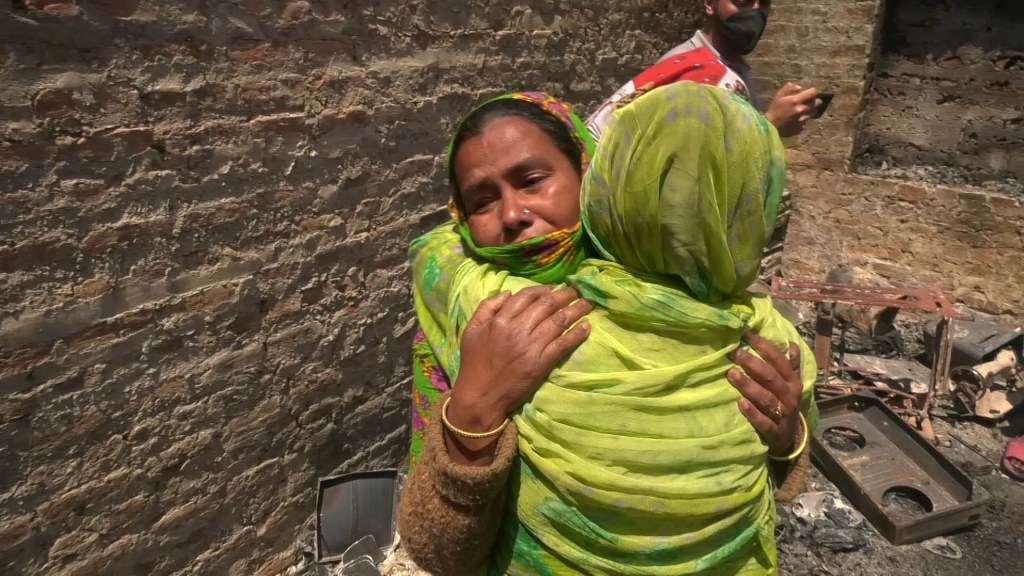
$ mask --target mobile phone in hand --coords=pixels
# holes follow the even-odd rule
[[[833,99],[834,95],[833,93],[819,93],[816,98],[821,100],[821,105],[816,108],[811,118],[818,119],[822,117]]]

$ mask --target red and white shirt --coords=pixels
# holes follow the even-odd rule
[[[716,50],[711,46],[702,32],[698,31],[690,40],[674,48],[662,57],[656,64],[645,70],[623,86],[601,105],[596,112],[587,119],[586,124],[593,137],[599,141],[611,118],[616,103],[625,97],[642,90],[648,90],[676,82],[689,81],[715,86],[738,93],[749,101],[757,103],[745,77],[749,78],[749,68],[744,61],[727,65]]]

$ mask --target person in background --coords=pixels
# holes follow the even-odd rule
[[[759,103],[751,81],[751,69],[744,57],[754,50],[765,29],[771,6],[771,0],[702,0],[705,15],[703,27],[688,40],[669,51],[656,63],[625,84],[600,106],[585,122],[594,140],[600,139],[615,110],[653,89],[677,82],[688,81],[715,86],[736,93],[758,108]],[[800,133],[821,103],[816,88],[805,88],[793,83],[786,83],[762,113],[782,137],[791,137]],[[769,286],[773,277],[781,275],[782,256],[792,204],[787,190],[783,195],[774,232],[765,249],[759,280]]]
[[[705,17],[703,27],[687,41],[671,49],[652,66],[616,91],[587,121],[588,128],[598,140],[617,102],[634,94],[667,84],[680,81],[693,81],[717,86],[737,93],[757,107],[759,103],[751,79],[751,68],[744,57],[753,51],[765,30],[771,6],[771,0],[703,0]],[[818,90],[787,82],[779,91],[763,112],[782,137],[791,137],[800,133],[821,102],[817,98]]]

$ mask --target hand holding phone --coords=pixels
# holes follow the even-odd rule
[[[815,111],[811,117],[814,119],[818,119],[822,117],[833,99],[834,95],[833,93],[825,93],[823,92],[818,94],[816,98],[822,102],[815,110]]]
[[[791,137],[801,133],[810,119],[821,117],[830,103],[833,95],[829,93],[819,93],[816,88],[805,88],[791,82],[783,86],[769,104],[765,112],[765,116],[777,129],[781,137]]]

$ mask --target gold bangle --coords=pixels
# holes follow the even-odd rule
[[[447,410],[451,399],[450,395],[445,401],[441,412],[442,421],[446,429],[459,436],[471,439],[480,439],[495,436],[501,433],[507,426],[509,422],[508,418],[497,428],[491,431],[483,433],[474,433],[464,431],[452,425],[448,419],[447,414]]]
[[[807,423],[803,414],[799,412],[800,419],[803,432],[801,441],[796,449],[789,456],[774,456],[769,453],[768,458],[772,460],[789,462],[798,459],[806,448],[809,441],[809,432]]]

